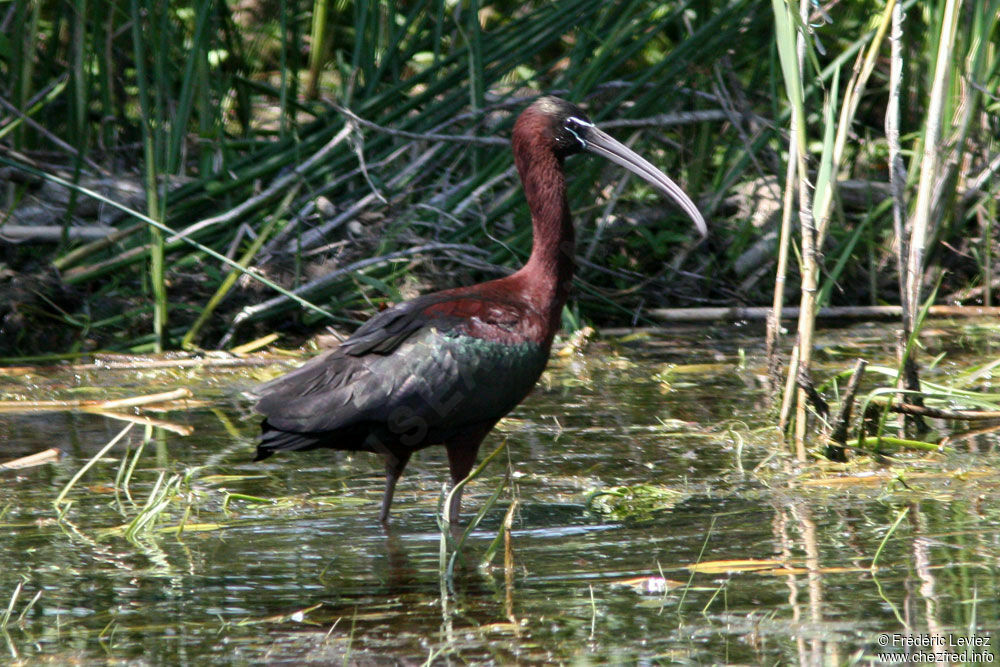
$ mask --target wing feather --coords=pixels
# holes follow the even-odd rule
[[[406,302],[374,316],[336,350],[327,352],[286,375],[265,384],[256,391],[260,398],[255,409],[266,416],[266,427],[309,437],[370,424],[388,424],[402,414],[416,420],[428,431],[499,418],[519,402],[535,383],[546,362],[547,350],[532,342],[492,342],[481,337],[485,329],[493,331],[500,340],[511,336],[511,326],[518,316],[506,303],[485,302],[470,295],[460,298],[439,293]]]

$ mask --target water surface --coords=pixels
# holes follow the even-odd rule
[[[59,462],[0,474],[0,614],[12,603],[0,650],[13,661],[137,661],[150,664],[347,663],[581,662],[826,664],[869,663],[884,651],[930,651],[900,643],[986,641],[989,647],[939,647],[988,664],[996,661],[1000,548],[997,434],[989,429],[956,441],[953,454],[901,454],[901,463],[858,461],[845,468],[796,465],[787,457],[761,384],[764,367],[757,330],[720,325],[604,339],[579,352],[554,359],[536,391],[485,441],[484,454],[506,440],[507,448],[466,491],[464,507],[475,512],[507,478],[506,487],[464,547],[451,577],[441,572],[437,512],[447,465],[438,447],[415,455],[398,487],[389,531],[376,522],[383,481],[380,462],[372,455],[323,451],[283,454],[252,464],[257,420],[240,391],[277,372],[278,368],[52,369],[39,373],[0,370],[0,399],[99,399],[189,387],[198,407],[142,414],[182,426],[192,434],[135,426],[75,485],[58,511],[52,502],[74,474],[124,428],[125,422],[87,413],[0,414],[0,461],[58,446],[66,455]],[[925,378],[940,381],[999,357],[990,325],[942,323],[926,330],[922,359],[944,355]],[[818,354],[818,381],[850,368],[856,356],[889,364],[891,329],[859,325],[825,332]],[[650,505],[612,512],[591,496],[618,487],[643,488],[659,495]],[[480,564],[514,503],[510,536],[485,567]],[[129,533],[152,495],[163,504],[149,525]],[[970,388],[997,393],[997,382],[985,371]]]

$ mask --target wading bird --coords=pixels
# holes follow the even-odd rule
[[[598,154],[632,171],[668,195],[692,218],[703,237],[708,229],[694,203],[665,174],[637,154],[593,125],[578,107],[555,97],[541,97],[520,113],[511,136],[514,158],[531,214],[534,235],[531,255],[523,268],[503,279],[424,295],[378,313],[337,348],[258,388],[256,410],[265,416],[255,461],[267,458],[277,451],[325,448],[379,453],[385,459],[386,481],[379,520],[386,522],[397,482],[413,453],[431,445],[445,445],[453,485],[465,478],[473,467],[481,443],[496,423],[528,395],[546,365],[573,275],[574,235],[567,198],[563,160],[583,150]],[[451,521],[457,520],[461,494],[455,493],[448,511]]]

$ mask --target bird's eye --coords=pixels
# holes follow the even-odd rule
[[[565,122],[565,127],[577,140],[580,144],[582,148],[587,149],[587,143],[584,137],[586,134],[586,128],[594,127],[593,123],[571,115]]]

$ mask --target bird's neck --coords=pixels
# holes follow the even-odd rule
[[[559,325],[562,308],[567,299],[572,279],[575,236],[566,196],[566,183],[562,161],[550,152],[536,152],[528,156],[515,149],[515,160],[520,174],[533,223],[533,240],[532,251],[528,261],[518,273],[532,301],[547,317],[552,335]]]

